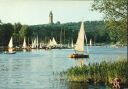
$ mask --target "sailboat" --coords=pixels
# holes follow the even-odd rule
[[[36,48],[36,40],[35,38],[32,42],[32,46],[31,47],[32,49]]]
[[[39,47],[41,50],[42,46],[42,43],[39,43]]]
[[[68,43],[67,46],[67,48],[70,48],[70,43]]]
[[[23,46],[22,47],[23,49],[27,49],[26,39],[24,38]]]
[[[71,47],[73,48],[74,46],[73,41],[72,39]]]
[[[24,37],[23,46],[22,47],[24,52],[26,52],[28,49],[26,42],[26,39]]]
[[[57,41],[56,43],[54,36],[52,40],[50,38],[50,40],[47,46],[49,48],[54,48],[58,46]]]
[[[14,52],[13,43],[13,38],[11,36],[11,38],[8,45],[8,52],[6,52],[4,53],[11,54],[15,54],[16,52],[15,50]]]
[[[72,54],[68,57],[73,58],[89,58],[89,54],[87,52],[85,55],[84,42],[85,39],[87,44],[87,39],[85,33],[84,26],[84,22],[81,23],[80,32],[79,30],[77,41],[75,47],[74,46],[75,53]]]
[[[52,40],[53,46],[57,46],[57,41],[56,43],[54,36]]]
[[[31,48],[34,49],[38,48],[39,44],[38,41],[38,37],[36,38],[32,41],[32,45]]]
[[[88,46],[92,46],[92,39],[90,39],[90,45]]]
[[[47,47],[50,47],[52,44],[52,40],[50,39],[48,44]]]

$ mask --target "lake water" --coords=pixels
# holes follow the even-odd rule
[[[11,54],[0,54],[0,89],[94,89],[94,87],[93,86],[89,86],[76,84],[71,84],[61,78],[59,74],[60,72],[65,71],[69,68],[73,67],[74,66],[78,66],[82,64],[86,64],[87,65],[90,63],[92,63],[104,61],[115,61],[119,59],[120,58],[126,58],[127,56],[127,49],[126,47],[120,48],[114,48],[96,47],[91,47],[90,49],[89,47],[90,58],[88,59],[83,59],[77,60],[71,59],[67,57],[68,55],[74,52],[74,50],[70,49],[55,49],[46,51],[44,50],[33,50],[30,52],[18,52],[15,54],[9,55]],[[96,89],[108,89],[108,88],[104,86],[100,86],[100,87]]]

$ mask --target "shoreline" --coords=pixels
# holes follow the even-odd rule
[[[128,61],[125,59],[122,60],[124,61],[119,60],[121,61],[112,62],[114,63],[106,62],[101,62],[100,64],[96,63],[88,66],[84,65],[80,67],[73,67],[67,70],[65,73],[67,76],[68,81],[73,82],[84,83],[93,84],[97,84],[95,85],[100,84],[107,85],[113,87],[113,83],[115,79],[119,79],[120,81],[119,85],[121,86],[119,87],[125,88],[127,87],[128,89],[128,69],[127,71],[128,67]]]

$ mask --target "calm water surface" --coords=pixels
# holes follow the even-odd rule
[[[104,61],[115,61],[119,58],[126,58],[127,56],[127,49],[126,47],[122,48],[114,48],[96,47],[91,47],[90,49],[89,47],[90,58],[88,59],[83,59],[77,60],[71,59],[67,57],[68,55],[74,52],[72,49],[55,49],[46,51],[44,50],[33,50],[30,52],[18,52],[15,54],[10,55],[8,54],[0,54],[0,89],[94,89],[94,87],[90,85],[90,86],[87,87],[86,85],[76,84],[71,84],[66,81],[63,80],[58,74],[63,71],[65,71],[73,66],[79,66],[80,64],[84,64],[89,65],[87,64],[92,63]],[[108,88],[104,86],[101,86],[96,89],[108,89]]]

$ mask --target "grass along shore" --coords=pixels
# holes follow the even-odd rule
[[[120,79],[120,86],[124,87],[128,87],[128,61],[125,59],[120,60],[122,61],[111,62],[113,63],[109,62],[101,62],[100,64],[98,63],[87,65],[89,66],[84,65],[80,67],[73,67],[67,70],[66,72],[68,80],[68,81],[73,82],[82,82],[96,84],[100,84],[111,85],[109,86],[113,85],[114,78],[115,80],[116,78]]]

